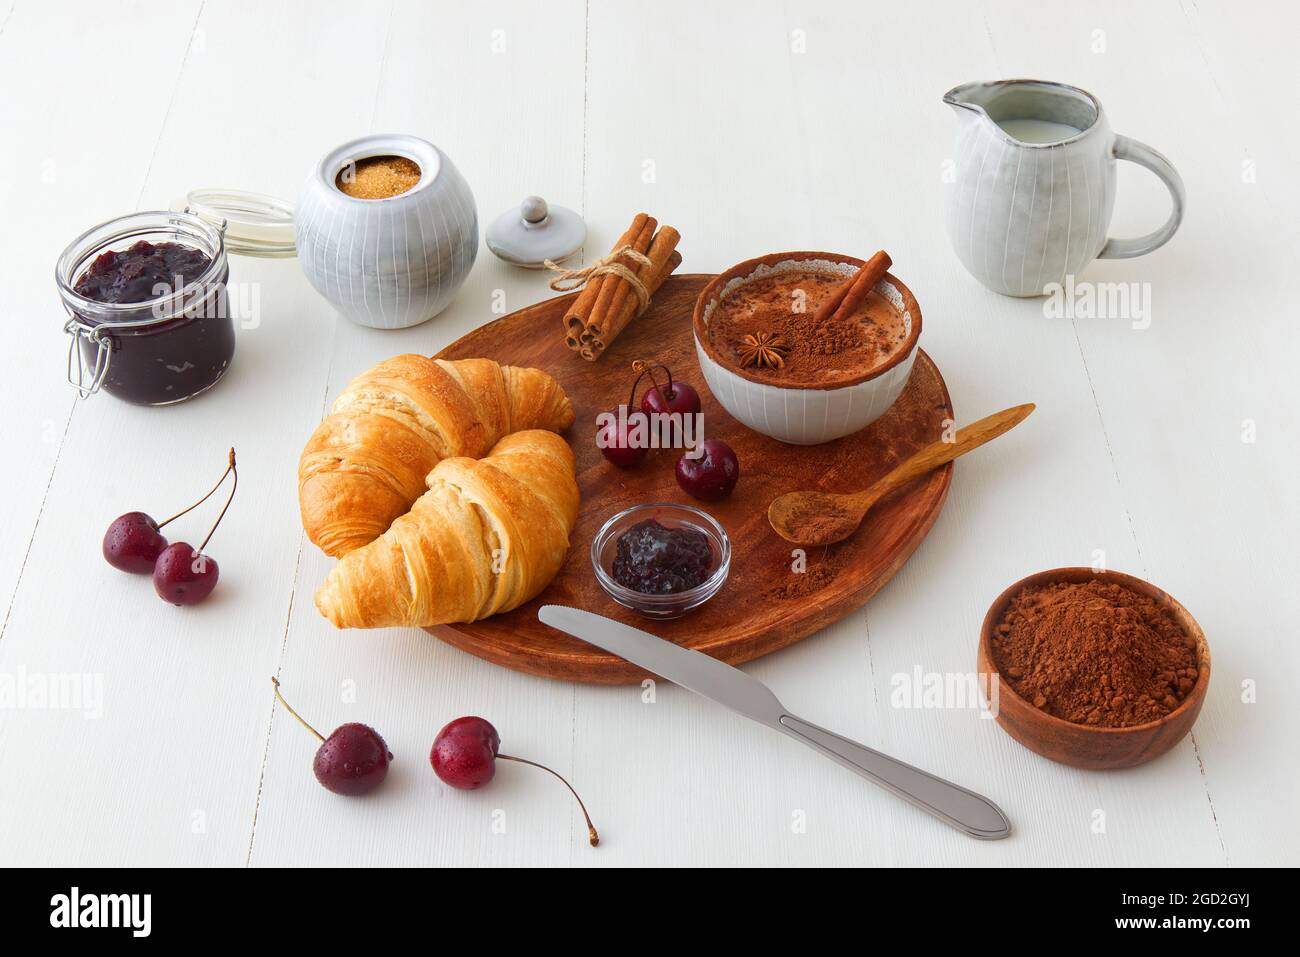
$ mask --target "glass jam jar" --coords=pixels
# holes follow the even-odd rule
[[[71,243],[57,261],[56,278],[61,298],[70,317],[63,329],[72,337],[68,357],[68,379],[84,397],[101,390],[126,401],[143,405],[169,405],[205,392],[223,377],[234,355],[235,335],[227,291],[229,275],[223,223],[214,224],[188,212],[150,211],[117,218],[87,231]],[[77,288],[99,256],[110,251],[129,258],[135,244],[143,241],[156,247],[170,243],[201,254],[208,260],[197,275],[184,275],[180,290],[161,284],[153,287],[154,298],[131,302],[102,302],[81,293]]]

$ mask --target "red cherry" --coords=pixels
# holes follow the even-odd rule
[[[393,756],[382,737],[372,727],[354,722],[341,725],[326,739],[291,707],[281,694],[278,680],[273,675],[272,680],[277,698],[298,721],[322,742],[313,759],[313,771],[319,783],[332,792],[349,796],[363,795],[377,788],[385,779]]]
[[[198,604],[210,594],[218,581],[219,571],[217,564],[212,558],[200,553],[187,543],[179,542],[167,546],[157,559],[153,574],[154,586],[160,597],[178,606]]]
[[[318,748],[313,761],[313,771],[320,784],[334,793],[353,796],[366,794],[378,787],[386,777],[393,757],[382,737],[371,727],[358,723],[347,723],[336,729]]]
[[[226,474],[233,475],[233,483],[227,500],[209,532],[197,549],[183,542],[167,546],[159,555],[154,567],[153,578],[156,591],[163,599],[177,605],[191,605],[199,603],[211,593],[218,581],[219,571],[216,561],[203,553],[234,498],[238,483],[234,448],[229,453],[227,472],[208,495],[212,495],[224,480]]]
[[[430,763],[436,775],[445,783],[454,788],[470,790],[479,788],[491,781],[495,773],[495,760],[500,759],[529,765],[548,772],[565,784],[577,801],[588,826],[590,843],[593,848],[599,844],[599,837],[578,794],[564,778],[549,768],[529,760],[499,753],[500,737],[494,726],[481,717],[466,716],[455,719],[442,728],[435,739],[430,754]]]
[[[111,523],[103,539],[102,551],[107,562],[120,570],[136,573],[151,573],[154,569],[157,558],[167,546],[166,538],[160,533],[161,528],[197,507],[214,494],[232,469],[234,452],[232,448],[228,465],[217,484],[197,502],[161,523],[155,522],[152,517],[142,512],[130,512],[120,516]]]
[[[690,415],[700,413],[702,406],[698,392],[690,385],[674,379],[669,368],[661,363],[650,363],[643,360],[636,360],[633,364],[633,368],[640,373],[638,383],[641,376],[649,375],[653,384],[642,397],[640,405],[642,410],[648,414],[660,413]],[[666,383],[661,386],[654,372],[656,365],[666,375]]]
[[[483,718],[467,716],[456,719],[445,726],[436,736],[430,755],[430,762],[437,776],[450,786],[461,789],[477,789],[492,780],[495,772],[495,762],[500,746],[500,738],[495,728]]]
[[[687,452],[678,460],[676,467],[676,478],[681,488],[697,499],[710,502],[720,500],[730,494],[738,481],[740,470],[737,456],[728,444],[718,439],[707,439],[696,448],[701,454],[692,459]]]
[[[167,546],[166,538],[159,532],[160,526],[148,515],[141,512],[129,512],[114,520],[105,534],[102,545],[103,556],[109,564],[123,571],[135,573],[148,573],[153,571],[158,556]]]
[[[663,387],[654,385],[642,396],[641,409],[648,413],[678,413],[684,415],[693,415],[701,411],[702,405],[698,392],[690,385],[679,381]]]
[[[621,468],[627,468],[635,465],[644,459],[648,450],[646,443],[638,441],[634,444],[628,433],[640,427],[642,433],[648,437],[648,421],[644,413],[637,411],[628,412],[628,406],[623,405],[609,414],[613,419],[598,428],[597,443],[603,455],[612,463]]]

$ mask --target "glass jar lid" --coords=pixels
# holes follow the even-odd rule
[[[264,194],[230,189],[205,188],[193,190],[173,204],[174,209],[187,211],[220,229],[224,223],[226,250],[233,254],[265,258],[288,258],[296,254],[292,203]]]

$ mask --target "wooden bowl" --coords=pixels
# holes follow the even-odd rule
[[[1191,729],[1203,705],[1210,678],[1211,657],[1204,633],[1188,611],[1167,593],[1142,579],[1112,571],[1098,573],[1084,566],[1044,570],[1014,583],[997,597],[987,612],[981,628],[977,664],[982,686],[993,692],[996,684],[996,722],[1020,744],[1053,761],[1084,769],[1107,769],[1131,767],[1147,762],[1174,747]],[[1044,712],[1016,693],[997,671],[991,649],[991,636],[1013,596],[1025,587],[1062,582],[1076,583],[1094,580],[1118,584],[1149,597],[1168,610],[1187,633],[1196,639],[1198,675],[1195,685],[1176,710],[1156,721],[1125,728],[1096,727],[1069,722]]]

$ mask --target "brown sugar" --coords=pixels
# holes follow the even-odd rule
[[[1177,708],[1193,688],[1199,675],[1196,642],[1167,609],[1145,595],[1116,583],[1094,580],[1075,583],[1063,582],[1027,587],[1013,597],[992,636],[992,654],[997,671],[1016,693],[1044,712],[1074,723],[1105,727],[1128,727],[1158,720]]]
[[[412,160],[397,156],[380,156],[360,160],[345,167],[336,177],[336,184],[339,190],[351,197],[365,199],[384,199],[407,192],[417,185],[422,175],[421,167]]]

